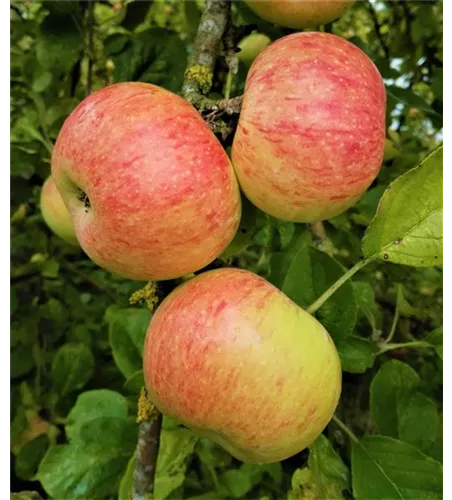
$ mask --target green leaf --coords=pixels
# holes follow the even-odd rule
[[[370,407],[372,419],[382,434],[397,438],[399,428],[397,410],[397,405],[401,398],[409,394],[420,385],[420,380],[418,374],[408,365],[397,360],[392,360],[383,364],[373,379],[370,388]]]
[[[124,389],[129,392],[133,394],[139,394],[141,390],[145,385],[144,380],[144,375],[143,370],[139,370],[130,377],[128,378],[124,384]]]
[[[36,53],[39,64],[44,68],[54,72],[67,72],[79,58],[83,47],[83,41],[82,36],[71,14],[49,14],[40,25],[40,30],[36,42]]]
[[[41,275],[46,278],[55,278],[57,277],[59,272],[60,264],[56,259],[49,259],[44,262],[44,263],[41,269]]]
[[[163,429],[161,435],[161,439],[157,465],[155,484],[155,494],[156,498],[163,500],[184,482],[188,459],[192,454],[198,439],[192,432],[186,429],[178,428],[172,429]]]
[[[10,287],[10,315],[12,316],[17,309],[19,304],[18,303],[17,293],[13,287]]]
[[[37,472],[39,464],[44,456],[50,443],[49,438],[46,434],[42,434],[25,444],[21,449],[16,459],[14,468],[16,476],[26,481],[31,480]]]
[[[121,39],[122,49],[118,50],[117,35],[113,35],[115,39],[114,49],[110,40],[106,39],[106,47],[110,49],[109,54],[115,64],[114,77],[115,82],[126,81],[141,81],[158,85],[175,92],[179,91],[182,84],[187,58],[185,46],[177,34],[162,28],[152,28],[130,35],[126,43],[122,35]]]
[[[48,71],[41,71],[35,78],[33,82],[32,89],[33,92],[38,92],[38,93],[43,91],[51,84],[52,80],[52,73]]]
[[[357,500],[384,499],[411,499],[415,500],[424,499],[442,499],[442,467],[440,463],[424,455],[413,446],[388,437],[378,436],[367,436],[357,444],[353,442],[352,455],[352,479],[354,496]]]
[[[80,6],[80,1],[73,0],[69,2],[50,2],[44,6],[52,13],[59,14],[67,14],[65,13],[75,14],[79,10]]]
[[[295,224],[292,222],[284,221],[277,219],[275,219],[276,228],[278,232],[280,238],[281,248],[286,248],[291,242],[294,236],[295,232]]]
[[[435,347],[435,350],[438,356],[442,359],[443,359],[443,327],[439,327],[430,333],[425,340]]]
[[[134,472],[136,463],[136,454],[133,454],[129,461],[125,472],[121,479],[119,487],[118,500],[130,500],[133,483]]]
[[[360,282],[353,282],[352,284],[354,291],[354,296],[358,307],[358,311],[362,312],[369,322],[372,328],[373,334],[376,330],[376,321],[377,307],[374,290],[370,284],[361,280]]]
[[[312,303],[344,273],[342,266],[326,254],[305,244],[300,244],[295,252],[291,248],[287,253],[283,253],[283,262],[278,262],[281,269],[285,269],[284,277],[280,277],[280,288],[285,294],[301,307],[305,308]],[[356,322],[357,308],[351,282],[347,282],[320,307],[316,314],[319,320],[336,341],[344,339],[352,333]],[[304,239],[303,235],[299,238]]]
[[[37,492],[31,491],[22,491],[18,493],[11,493],[10,496],[10,500],[42,500],[42,499],[41,495]]]
[[[400,103],[408,107],[415,108],[419,109],[423,111],[427,114],[439,118],[443,118],[440,114],[431,108],[421,97],[417,95],[410,89],[405,89],[393,86],[387,86],[386,90],[389,102],[388,105],[391,106],[391,100],[396,103]]]
[[[97,499],[102,499],[116,496],[121,476],[129,460],[135,449],[136,444],[138,427],[133,418],[101,417],[89,421],[82,425],[77,439],[67,445],[58,445],[50,449],[40,464],[37,476],[46,492],[53,498],[82,499],[88,498]]]
[[[406,298],[404,294],[404,286],[398,283],[397,288],[397,298],[396,307],[402,316],[411,317],[419,317],[419,311],[413,307],[411,305]]]
[[[67,437],[71,441],[78,438],[81,426],[90,421],[100,417],[108,417],[125,418],[128,414],[128,407],[126,398],[117,392],[105,389],[86,391],[79,395],[75,405],[68,414],[65,429]]]
[[[226,260],[241,254],[243,251],[253,243],[253,237],[255,236],[257,224],[258,210],[255,206],[250,203],[246,198],[242,196],[242,213],[239,227],[232,241],[220,256],[221,259]]]
[[[349,336],[349,337],[337,343],[336,345],[341,361],[342,370],[351,373],[363,373],[368,369],[372,367],[379,349],[376,344],[366,339],[353,336]]]
[[[27,180],[31,178],[35,172],[36,164],[39,160],[39,158],[35,151],[28,149],[12,144],[11,147],[11,156],[10,160],[11,170],[11,177],[17,177],[22,178]]]
[[[33,347],[30,343],[26,345],[20,345],[12,350],[10,356],[10,376],[12,379],[24,376],[28,373],[33,369],[35,365],[35,361],[33,355]]]
[[[155,483],[155,499],[162,500],[166,498],[184,482],[188,459],[193,452],[198,439],[192,432],[186,429],[178,428],[167,429],[163,428],[161,432],[159,453],[158,456]],[[130,496],[133,479],[133,472],[136,460],[135,454],[130,460],[126,471],[121,480],[119,500],[128,500]]]
[[[223,469],[229,467],[232,461],[232,456],[221,447],[209,440],[204,438],[201,438],[198,443],[195,450],[202,464],[210,471],[216,469]]]
[[[257,478],[257,482],[252,476],[252,475],[241,469],[230,469],[223,474],[221,478],[221,484],[225,486],[228,490],[229,494],[232,498],[242,498],[253,488],[256,483],[260,481],[261,477],[259,475]]]
[[[442,463],[443,461],[443,415],[441,414],[439,418],[438,426],[436,430],[436,436],[435,441],[432,446],[428,452],[429,456]]]
[[[381,259],[396,263],[422,267],[427,267],[442,264],[442,209],[443,201],[442,197],[443,185],[442,175],[443,163],[443,150],[442,145],[426,158],[420,165],[398,178],[387,188],[380,202],[377,214],[368,228],[363,239],[362,246],[365,257],[376,256]]]
[[[308,466],[304,468],[296,470],[292,477],[292,488],[288,495],[289,500],[293,500],[305,498],[326,499],[340,499],[344,498],[343,491],[349,488],[350,480],[350,472],[334,449],[330,442],[322,433],[309,448]]]
[[[145,22],[146,16],[151,6],[152,6],[153,0],[149,1],[143,0],[134,0],[126,5],[126,13],[121,23],[123,27],[129,30],[133,30],[141,23]]]
[[[52,365],[52,376],[55,390],[62,395],[66,395],[73,391],[82,388],[89,380],[92,376],[94,371],[94,358],[92,352],[85,344],[77,343],[69,343],[62,346],[55,355]]]
[[[403,441],[411,444],[423,452],[428,454],[435,441],[439,420],[436,404],[431,399],[420,393],[415,393],[403,398],[399,400],[397,407],[398,421],[398,430],[399,438]]]
[[[116,310],[106,318],[109,323],[109,340],[112,350],[115,362],[122,374],[128,379],[138,371],[142,369],[142,360],[143,348],[146,331],[150,321],[151,315],[150,311],[146,309],[138,309],[131,308]]]

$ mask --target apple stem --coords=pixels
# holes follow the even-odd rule
[[[346,272],[334,283],[317,299],[305,310],[309,313],[313,314],[328,300],[330,296],[334,294],[342,285],[350,279],[353,275],[364,267],[373,260],[375,259],[375,255],[368,258],[361,260],[350,269]]]
[[[339,428],[348,435],[348,436],[353,442],[358,444],[359,443],[359,439],[357,437],[350,428],[337,417],[337,416],[333,415],[332,419]]]

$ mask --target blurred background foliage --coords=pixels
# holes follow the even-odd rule
[[[10,4],[11,24],[11,491],[32,490],[54,498],[127,498],[137,430],[134,418],[139,390],[142,384],[141,359],[142,342],[150,313],[142,304],[129,304],[129,297],[145,283],[122,280],[96,267],[81,251],[60,241],[45,226],[38,206],[41,185],[50,172],[50,154],[62,122],[87,92],[114,82],[134,80],[150,82],[178,93],[203,7],[203,0],[105,1],[90,2],[82,1],[14,1]],[[240,232],[222,257],[209,267],[231,265],[247,268],[278,283],[278,274],[288,257],[301,266],[309,264],[314,280],[334,281],[343,266],[349,269],[361,256],[360,239],[373,216],[382,193],[391,181],[417,164],[442,141],[442,1],[388,1],[358,1],[340,20],[318,28],[345,37],[365,51],[377,65],[387,85],[387,135],[384,164],[376,181],[355,207],[324,224],[328,240],[317,240],[307,226],[274,220],[245,202]],[[388,335],[393,326],[398,343],[421,338],[442,325],[442,270],[438,268],[419,269],[379,262],[369,265],[330,303],[337,316],[324,307],[319,317],[337,328],[349,329],[358,345],[347,344],[343,350],[344,386],[339,415],[359,435],[374,431],[369,402],[369,386],[382,363],[390,357],[410,364],[418,372],[420,393],[434,401],[433,420],[439,427],[442,408],[442,359],[431,350],[399,349],[381,357],[364,350],[359,339],[370,343]],[[313,477],[316,460],[305,451],[280,464],[268,466],[243,465],[208,440],[199,440],[174,422],[165,419],[157,481],[157,498],[217,499],[222,498],[319,498]],[[329,470],[315,472],[328,478],[328,486],[350,497],[349,448],[345,436],[337,429],[328,429],[326,439],[316,445]],[[233,2],[233,18],[236,25],[251,25],[274,40],[292,31],[261,21],[240,1]],[[226,83],[227,65],[219,58],[212,95],[222,95]],[[232,84],[232,96],[242,94],[248,68],[242,62]],[[441,431],[436,428],[427,453],[441,460]],[[302,243],[312,245],[303,258],[295,253]],[[157,294],[163,295],[170,284],[157,284]],[[337,261],[325,261],[325,251]]]

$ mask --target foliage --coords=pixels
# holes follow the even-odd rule
[[[388,98],[385,161],[377,180],[351,210],[324,223],[327,240],[316,238],[306,225],[282,222],[265,215],[245,201],[242,222],[236,238],[214,266],[234,265],[256,272],[270,280],[303,308],[310,305],[363,256],[373,259],[324,303],[315,313],[336,341],[344,369],[343,392],[337,415],[354,431],[351,448],[346,430],[332,423],[309,449],[277,465],[243,465],[208,440],[198,438],[172,420],[164,420],[156,483],[156,499],[305,498],[441,498],[442,456],[442,116],[442,2],[394,2],[379,0],[356,3],[341,19],[320,29],[334,32],[362,48],[374,60],[385,80]],[[202,8],[203,1],[111,1],[95,3],[93,26],[89,21],[87,2],[12,2],[11,9],[11,420],[12,491],[22,491],[20,498],[33,498],[33,490],[48,498],[126,498],[130,489],[138,427],[135,421],[137,399],[143,380],[141,361],[144,333],[152,313],[141,305],[129,304],[129,297],[146,284],[119,279],[93,265],[81,251],[57,239],[45,226],[38,205],[40,187],[50,171],[50,152],[64,119],[85,96],[92,64],[94,90],[116,81],[142,80],[179,92]],[[233,18],[236,25],[254,24],[273,40],[289,32],[258,19],[242,2],[233,2]],[[222,94],[227,80],[226,64],[220,59],[211,95]],[[232,96],[243,92],[247,68],[241,65],[230,90]],[[165,284],[157,284],[156,294],[165,295]],[[89,49],[90,30],[93,36],[93,51]]]

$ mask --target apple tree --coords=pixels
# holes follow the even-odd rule
[[[442,1],[413,1],[153,0],[11,1],[11,498],[20,499],[283,499],[399,499],[442,498],[442,168]]]

